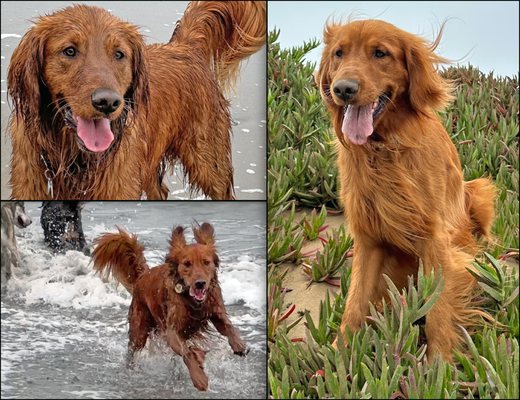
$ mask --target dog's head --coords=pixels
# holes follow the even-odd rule
[[[165,262],[170,266],[170,273],[174,281],[175,289],[178,293],[183,293],[189,295],[192,299],[198,303],[203,303],[206,299],[208,292],[213,286],[218,284],[217,273],[219,263],[219,259],[216,253],[213,227],[208,223],[204,223],[200,226],[194,226],[193,230],[196,243],[187,244],[184,234],[184,228],[180,226],[176,227],[173,231],[170,243],[170,250]]]
[[[56,132],[58,127],[73,136],[78,148],[86,152],[102,153],[118,144],[130,113],[147,104],[149,92],[143,40],[136,27],[120,20],[102,8],[80,5],[75,5],[50,15],[41,17],[22,39],[12,56],[8,74],[8,91],[13,100],[15,116],[23,121],[26,126],[40,126]],[[50,138],[59,146],[65,138]]]
[[[426,113],[443,108],[450,99],[450,85],[435,71],[434,64],[448,62],[433,52],[439,43],[443,29],[431,45],[423,39],[380,20],[352,21],[346,24],[328,24],[324,31],[324,48],[316,81],[323,99],[333,114],[336,133],[342,143],[349,142],[358,145],[363,145],[379,126],[378,133],[384,133],[385,114],[406,112]]]

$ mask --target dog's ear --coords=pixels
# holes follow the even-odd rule
[[[324,43],[325,46],[322,55],[319,68],[314,74],[314,80],[320,92],[321,97],[327,105],[334,105],[331,94],[330,87],[332,80],[330,68],[331,66],[331,53],[333,51],[333,39],[340,26],[333,23],[327,23],[323,33]]]
[[[174,267],[176,267],[178,263],[177,258],[179,252],[183,250],[186,245],[186,242],[184,234],[184,229],[182,226],[178,226],[173,229],[170,241],[169,240],[170,247],[169,251],[166,257],[165,262],[169,264]]]
[[[210,223],[205,222],[199,227],[193,227],[194,235],[195,239],[199,244],[210,245],[214,245],[215,241],[214,238],[214,230]]]
[[[184,228],[181,226],[177,226],[172,232],[172,234],[170,244],[171,248],[175,250],[182,250],[186,245],[186,240],[184,234]]]
[[[12,99],[13,103],[13,109],[16,116],[23,119],[26,125],[38,123],[40,115],[41,101],[42,94],[41,89],[44,85],[42,80],[43,72],[43,63],[46,38],[44,33],[36,32],[36,28],[31,28],[23,37],[20,43],[13,53],[10,63],[7,76],[8,88],[8,92]]]
[[[127,94],[131,101],[130,106],[137,113],[139,107],[143,107],[146,111],[149,100],[150,92],[148,74],[148,67],[145,55],[145,45],[143,40],[136,27],[132,26],[132,29],[128,31],[128,41],[132,49],[132,84],[130,89]]]
[[[409,100],[413,109],[419,112],[426,110],[440,110],[444,108],[452,98],[452,84],[440,76],[435,67],[438,64],[446,64],[450,61],[435,54],[434,51],[440,42],[442,35],[443,26],[439,34],[433,43],[430,45],[423,39],[411,35],[402,42],[405,58],[405,64],[408,71],[409,79]]]

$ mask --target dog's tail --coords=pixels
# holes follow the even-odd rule
[[[265,44],[266,32],[266,1],[192,1],[187,8],[182,19],[179,21],[169,43],[179,43],[190,47],[191,51],[200,51],[202,55],[213,66],[218,82],[223,88],[227,88],[233,84],[237,75],[241,61],[256,52]]]
[[[119,233],[106,233],[94,240],[95,248],[92,254],[92,258],[96,272],[103,274],[105,278],[112,274],[118,282],[121,284],[132,294],[134,285],[137,280],[141,275],[149,270],[149,268],[144,257],[143,247],[138,241],[136,235],[131,235],[123,229],[118,227]]]
[[[496,189],[492,181],[486,178],[480,178],[465,183],[465,197],[466,209],[473,225],[472,231],[475,235],[483,237],[489,240],[491,239],[491,228],[494,218],[494,205],[496,194]]]

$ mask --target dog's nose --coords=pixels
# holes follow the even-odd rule
[[[112,113],[118,108],[122,101],[122,100],[118,93],[110,89],[104,88],[98,88],[92,93],[91,100],[93,106],[99,111],[107,115]]]
[[[203,280],[197,280],[195,283],[195,288],[198,289],[204,289],[204,288],[206,284],[207,283]]]
[[[359,84],[356,80],[345,79],[344,80],[340,80],[334,83],[333,90],[336,96],[345,101],[351,100],[355,96],[359,90]]]

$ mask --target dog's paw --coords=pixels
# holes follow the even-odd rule
[[[239,349],[233,350],[235,355],[240,355],[238,356],[245,357],[249,352],[250,350],[251,349],[244,345],[243,348]]]
[[[196,389],[200,391],[205,391],[208,389],[209,381],[207,376],[203,371],[201,368],[200,371],[191,373],[193,372],[190,371],[191,375],[191,378],[192,382]]]

